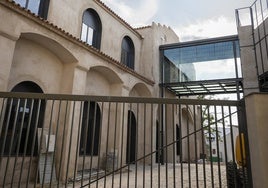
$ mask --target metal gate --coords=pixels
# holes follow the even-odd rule
[[[91,96],[59,95],[24,93],[10,93],[0,92],[0,187],[7,187],[97,187],[246,187],[250,187],[251,181],[246,125],[243,101],[211,100],[183,99],[170,99],[119,97]]]

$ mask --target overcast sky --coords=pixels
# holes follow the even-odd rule
[[[235,9],[250,6],[253,2],[253,0],[101,0],[115,12],[132,26],[137,27],[149,25],[153,22],[160,23],[171,27],[181,39],[181,41],[185,41],[204,38],[208,38],[229,35],[236,34]]]

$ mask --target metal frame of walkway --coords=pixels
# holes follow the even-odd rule
[[[174,93],[178,96],[201,95],[222,94],[238,93],[237,94],[238,97],[243,91],[243,82],[242,78],[238,75],[238,63],[236,59],[240,57],[239,48],[239,41],[237,35],[208,39],[177,43],[165,45],[160,46],[159,51],[160,49],[161,75],[161,83],[159,84],[161,88],[165,88]],[[180,63],[185,64],[194,62],[199,62],[215,60],[221,59],[222,60],[230,58],[234,58],[235,77],[233,78],[216,79],[202,80],[185,80],[169,81],[165,80],[166,72],[164,63],[167,58],[166,56],[168,50],[174,50],[168,53],[177,57],[173,58],[176,60],[168,60],[172,65],[178,69],[178,64]]]

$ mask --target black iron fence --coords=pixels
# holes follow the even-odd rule
[[[90,96],[59,95],[24,93],[10,93],[0,92],[0,187],[7,187],[107,187],[228,187],[250,186],[250,166],[247,160],[246,129],[243,110],[243,102],[237,101],[204,100],[184,99],[168,99]]]

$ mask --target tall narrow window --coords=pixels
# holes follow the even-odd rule
[[[84,12],[83,17],[82,29],[81,36],[81,40],[98,49],[100,49],[101,37],[102,28],[101,21],[96,11],[92,9],[89,9]]]
[[[101,114],[99,106],[96,102],[86,102],[84,103],[83,114],[80,142],[80,155],[90,155],[94,156],[98,155],[99,147],[100,129],[101,123],[100,125],[101,119]]]
[[[37,15],[45,19],[47,19],[48,10],[49,4],[49,0],[15,0],[15,2],[19,4],[21,6],[25,8],[30,10],[31,12],[36,14]]]
[[[125,36],[122,41],[121,50],[121,63],[125,64],[128,67],[132,69],[134,69],[134,53],[135,55],[134,45],[131,39],[129,38],[131,37]]]

